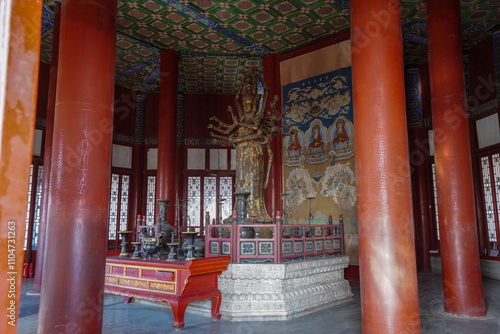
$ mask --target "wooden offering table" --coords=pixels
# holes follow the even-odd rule
[[[183,260],[169,261],[163,260],[134,260],[127,258],[109,257],[106,261],[105,292],[130,298],[131,297],[161,302],[168,302],[172,310],[174,318],[173,326],[178,330],[184,328],[184,315],[187,305],[193,301],[211,298],[212,305],[211,310],[213,320],[216,321],[220,319],[221,292],[218,288],[218,275],[226,269],[230,260],[229,256],[216,257],[191,260],[187,262]]]

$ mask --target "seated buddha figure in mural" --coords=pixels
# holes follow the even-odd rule
[[[302,147],[299,142],[299,140],[297,136],[297,131],[295,130],[291,130],[290,133],[290,144],[288,148],[287,149],[290,153],[294,151],[300,151]]]
[[[321,133],[320,125],[317,124],[313,126],[309,144],[307,149],[308,151],[307,158],[307,162],[311,164],[317,164],[325,162],[328,159],[325,153],[326,146]]]
[[[285,164],[289,167],[293,167],[301,165],[300,164],[300,159],[301,155],[302,147],[300,143],[300,138],[298,133],[296,129],[293,129],[289,132],[290,136],[288,142],[288,146],[287,148]]]
[[[345,123],[344,120],[341,119],[337,121],[336,126],[336,130],[334,136],[333,141],[332,141],[335,146],[346,146],[349,141],[349,136],[348,136],[344,127]]]
[[[313,132],[309,146],[309,148],[314,149],[322,148],[324,144],[324,142],[321,136],[319,125],[317,125],[313,127]]]

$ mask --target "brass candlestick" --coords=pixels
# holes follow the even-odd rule
[[[129,254],[127,249],[128,245],[128,237],[131,232],[132,234],[132,231],[119,231],[118,234],[120,234],[122,240],[121,247],[122,247],[121,252],[119,255],[119,257],[129,257]]]
[[[181,211],[182,203],[176,202],[178,203],[174,205],[176,210],[176,216],[175,225],[176,229],[174,229],[174,234],[180,241],[180,225],[181,219],[180,215]]]
[[[187,254],[185,260],[186,262],[190,260],[196,259],[194,255],[194,248],[195,250],[194,240],[196,236],[199,232],[195,231],[189,231],[185,232],[181,232],[187,237],[187,247],[186,245],[187,250]]]
[[[132,259],[141,259],[142,257],[141,258],[140,248],[142,244],[142,242],[132,242],[132,244],[134,247],[134,252],[132,256]]]
[[[222,224],[223,220],[222,212],[223,208],[224,201],[227,200],[223,198],[219,198],[218,200],[217,198],[217,203],[219,208],[217,218],[217,224]]]
[[[177,248],[179,245],[179,243],[169,243],[167,244],[170,248],[170,251],[167,258],[167,261],[174,261],[178,260],[177,253]]]

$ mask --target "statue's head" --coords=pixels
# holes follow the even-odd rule
[[[245,113],[248,113],[255,112],[255,106],[254,99],[251,95],[247,95],[243,97],[243,109]]]
[[[245,73],[245,75],[251,76],[256,75],[257,71],[257,70],[254,64],[251,64],[250,66],[246,68]]]

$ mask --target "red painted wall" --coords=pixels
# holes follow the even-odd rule
[[[207,125],[212,122],[208,118],[215,116],[228,123],[232,123],[231,117],[227,109],[230,104],[236,112],[234,100],[235,95],[207,94],[185,94],[185,119],[184,124],[185,130],[184,137],[194,139],[211,139]],[[145,126],[146,138],[150,139],[158,137],[158,131],[159,93],[149,93],[146,99],[146,122]]]
[[[472,106],[476,107],[481,105],[496,98],[495,74],[494,65],[494,58],[492,38],[490,36],[476,45],[476,46],[470,49],[467,53],[469,57],[471,93],[472,97]]]
[[[114,118],[113,122],[114,126],[114,133],[115,133],[127,136],[134,136],[136,104],[136,95],[134,91],[117,85],[115,85],[115,95]],[[38,84],[37,106],[36,113],[36,117],[42,119],[46,119],[47,115],[47,110],[50,73],[50,64],[40,62]]]
[[[432,117],[431,99],[430,92],[430,85],[429,68],[428,63],[419,65],[421,92],[422,113],[424,119],[431,119]]]
[[[38,85],[37,106],[36,113],[36,117],[42,119],[46,119],[47,115],[48,93],[49,88],[50,72],[50,64],[45,64],[47,63],[40,62],[39,71]]]
[[[158,119],[159,97],[159,93],[149,93],[146,97],[146,111],[145,134],[145,138],[148,139],[154,138],[158,138]]]
[[[349,31],[344,33],[341,33],[335,36],[330,37],[321,41],[312,43],[313,44],[306,45],[298,49],[284,53],[279,55],[279,62],[286,60],[308,53],[315,51],[320,49],[349,39],[350,35]]]
[[[209,121],[210,117],[215,116],[224,121],[232,125],[232,120],[230,114],[227,110],[228,106],[231,105],[235,114],[237,113],[234,101],[235,95],[201,94],[185,94],[185,138],[198,139],[206,139],[211,138],[209,133],[214,130],[208,130],[207,125],[215,122]]]
[[[355,283],[359,284],[360,282],[359,270],[359,266],[357,265],[349,265],[344,271],[344,278],[349,281],[350,284]]]
[[[115,84],[114,105],[114,110],[113,123],[114,127],[113,131],[117,134],[134,137],[136,106],[136,93],[129,89],[116,85]]]

